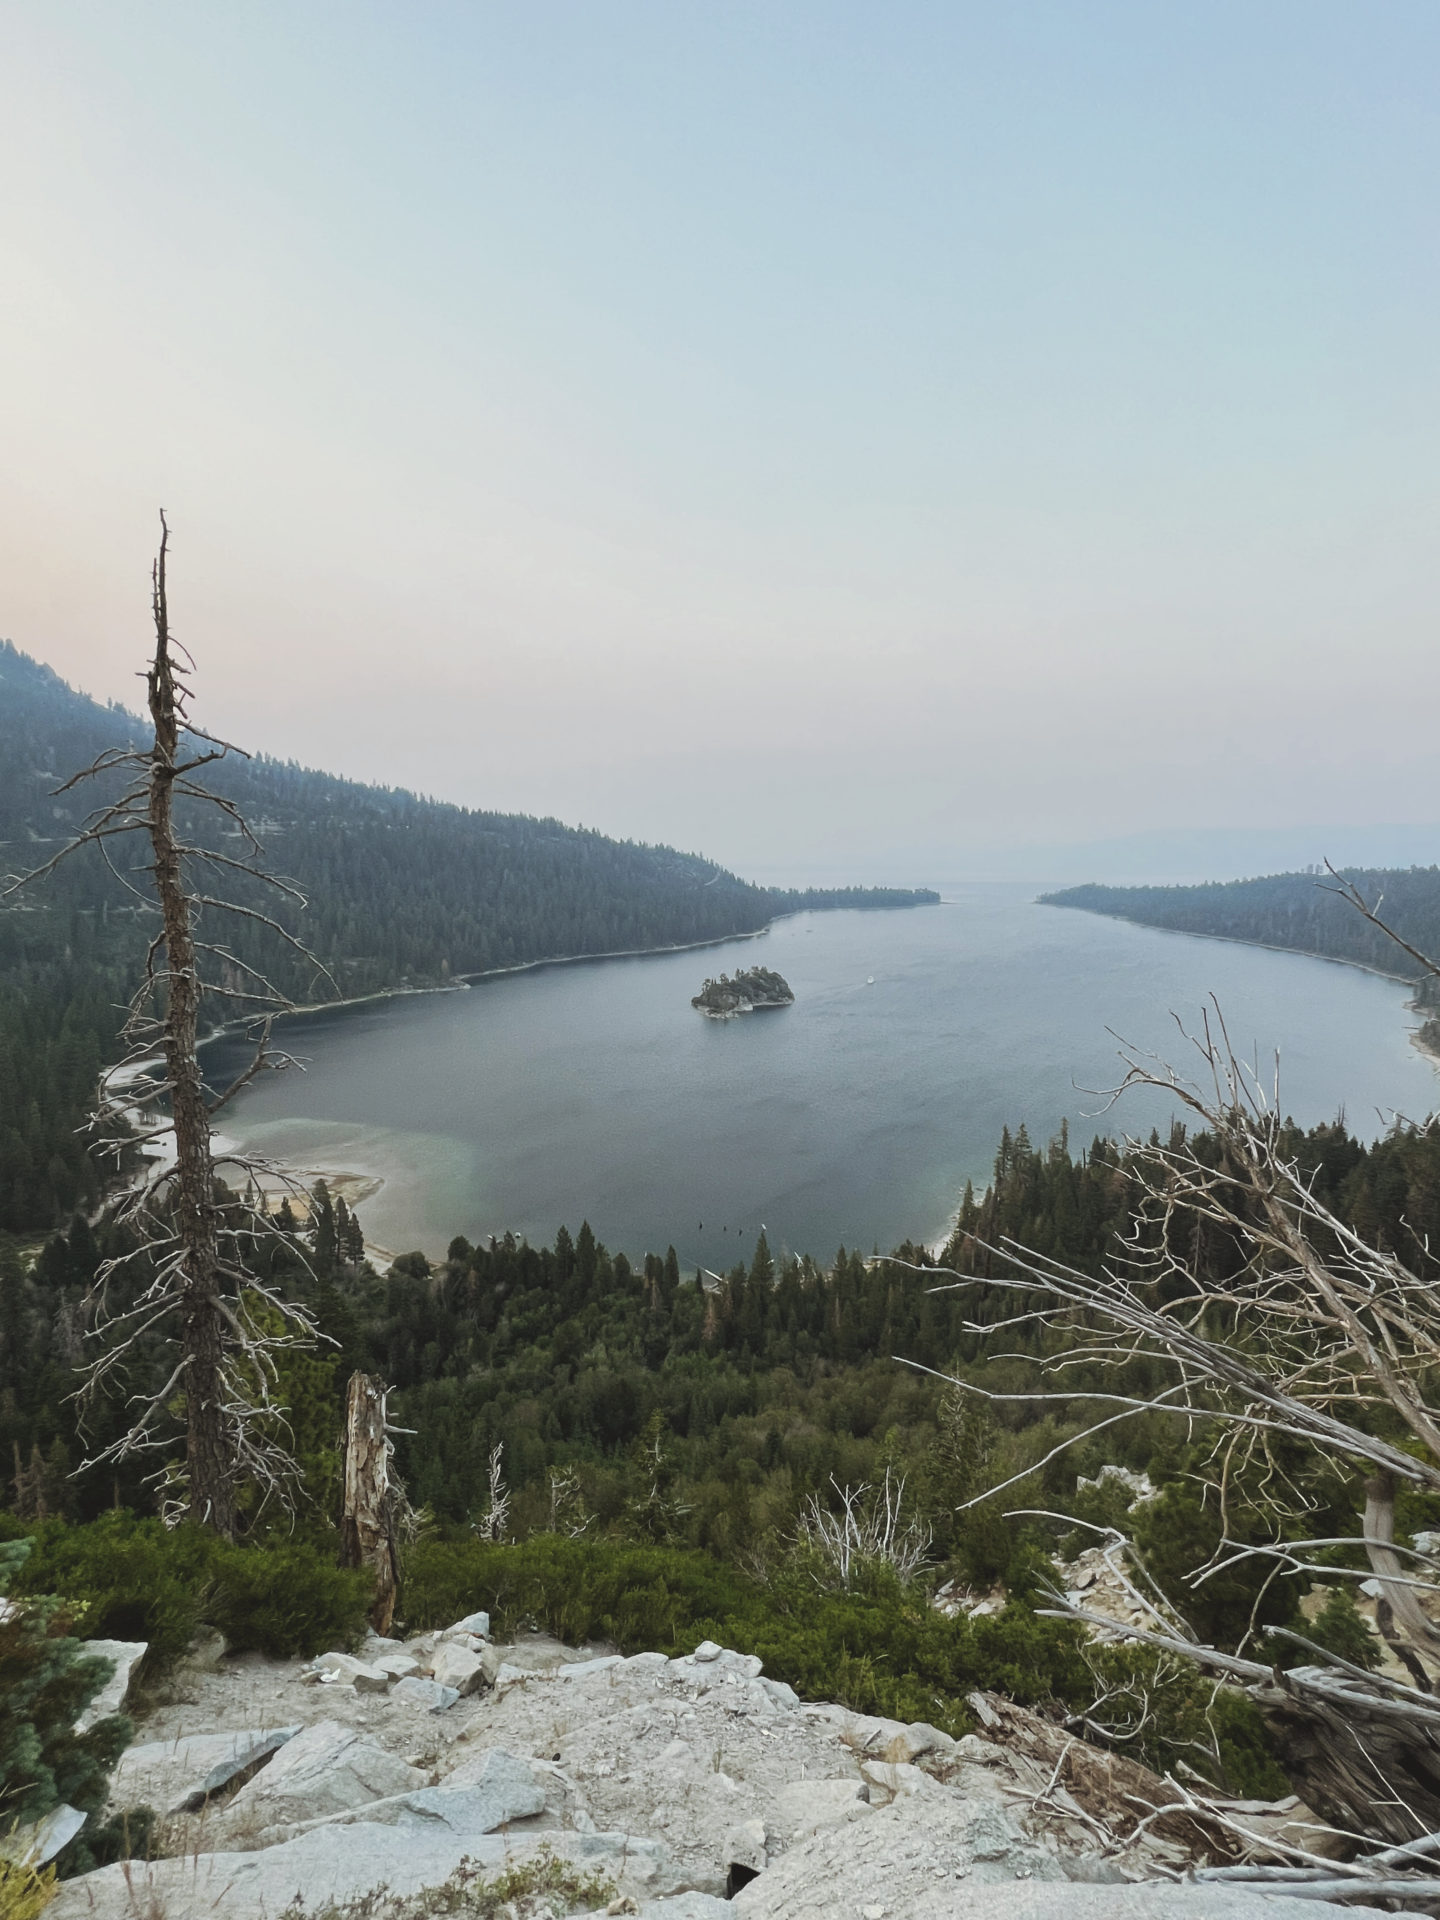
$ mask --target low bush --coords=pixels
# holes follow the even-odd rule
[[[283,1910],[279,1920],[450,1920],[450,1916],[463,1916],[463,1920],[540,1920],[555,1913],[614,1911],[615,1881],[600,1871],[588,1872],[559,1856],[544,1844],[530,1860],[490,1873],[466,1859],[445,1881],[407,1896],[397,1896],[385,1885],[342,1903],[313,1909],[301,1898]],[[633,1901],[625,1909],[634,1911]]]
[[[19,1596],[20,1577],[31,1554],[28,1540],[12,1540],[0,1545],[0,1597],[6,1602],[0,1616],[0,1835],[43,1818],[64,1802],[93,1817],[106,1800],[110,1770],[131,1737],[131,1723],[121,1715],[109,1715],[81,1734],[75,1730],[76,1720],[112,1675],[113,1663],[92,1652],[70,1632],[71,1621],[65,1605],[53,1596]],[[11,1875],[5,1884],[4,1897],[21,1912],[36,1890],[22,1878]],[[64,1850],[62,1872],[90,1864],[83,1832]]]
[[[1356,1606],[1352,1593],[1344,1587],[1331,1587],[1323,1604],[1304,1630],[1306,1637],[1327,1651],[1362,1668],[1373,1670],[1381,1665],[1383,1647]],[[1274,1648],[1280,1666],[1287,1667],[1308,1664],[1314,1657],[1306,1649],[1292,1646]]]
[[[16,1581],[15,1592],[61,1594],[87,1637],[148,1642],[150,1667],[164,1667],[184,1652],[201,1622],[201,1602],[215,1543],[196,1528],[167,1531],[158,1521],[138,1520],[120,1510],[87,1525],[72,1525],[57,1519],[26,1523],[25,1530],[33,1540],[33,1552]]]
[[[201,1625],[218,1627],[233,1651],[255,1649],[277,1657],[348,1647],[363,1630],[372,1588],[368,1574],[337,1568],[330,1553],[300,1542],[227,1543],[195,1527],[166,1528],[156,1519],[139,1519],[121,1510],[84,1526],[53,1519],[28,1525],[35,1549],[16,1581],[16,1592],[63,1594],[88,1636],[148,1642],[147,1672],[159,1672],[183,1654]],[[7,1519],[0,1531],[14,1538],[20,1524]]]
[[[37,1920],[54,1896],[56,1874],[52,1867],[41,1872],[0,1859],[0,1920]]]
[[[1097,1688],[1077,1627],[1039,1616],[1019,1597],[994,1616],[948,1619],[930,1607],[924,1594],[876,1571],[852,1592],[821,1590],[794,1564],[763,1580],[701,1551],[621,1540],[538,1534],[518,1544],[424,1538],[405,1554],[401,1600],[405,1628],[442,1627],[480,1607],[489,1610],[499,1635],[538,1625],[571,1644],[604,1639],[627,1653],[653,1649],[674,1657],[707,1638],[761,1658],[769,1677],[787,1681],[803,1696],[908,1721],[924,1719],[958,1736],[974,1725],[965,1695],[980,1687],[1028,1704],[1086,1710]],[[217,1626],[233,1650],[252,1648],[279,1657],[350,1646],[362,1632],[371,1591],[368,1575],[339,1569],[324,1549],[291,1540],[231,1545],[190,1527],[168,1532],[159,1522],[116,1512],[88,1525],[34,1522],[35,1549],[15,1581],[16,1592],[61,1592],[90,1635],[148,1640],[152,1669],[182,1653],[199,1625]],[[1116,1650],[1107,1657],[1127,1672],[1106,1673],[1105,1684],[1149,1699],[1151,1718],[1139,1746],[1122,1734],[1116,1744],[1160,1766],[1219,1741],[1218,1777],[1251,1792],[1279,1789],[1262,1731],[1248,1702],[1220,1703],[1188,1675],[1158,1689],[1148,1671],[1128,1675],[1134,1653]],[[0,1539],[16,1524],[0,1517]]]
[[[763,1583],[698,1552],[542,1535],[514,1545],[424,1540],[406,1556],[402,1594],[407,1627],[442,1626],[478,1607],[488,1608],[501,1632],[533,1621],[571,1643],[607,1639],[626,1651],[688,1652],[704,1637],[761,1658],[769,1676],[790,1682],[800,1694],[906,1720],[926,1720],[958,1734],[974,1723],[963,1696],[977,1687],[996,1689],[1024,1702],[1080,1699],[1089,1676],[1080,1658],[1076,1630],[1013,1605],[992,1619],[947,1619],[897,1583],[876,1579],[866,1592],[823,1592],[789,1572]]]
[[[204,1621],[222,1633],[232,1651],[253,1649],[272,1656],[309,1655],[352,1646],[366,1629],[366,1613],[375,1593],[372,1574],[335,1565],[334,1554],[303,1543],[285,1542],[259,1546],[223,1546],[217,1556],[203,1610]]]
[[[1188,1769],[1225,1793],[1243,1798],[1278,1798],[1291,1791],[1255,1702],[1238,1689],[1220,1684],[1187,1659],[1135,1644],[1095,1643],[1086,1650],[1096,1704],[1086,1730],[1105,1733],[1116,1750],[1162,1774]]]

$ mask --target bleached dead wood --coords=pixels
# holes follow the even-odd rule
[[[387,1423],[387,1387],[358,1370],[348,1383],[345,1415],[341,1539],[341,1564],[371,1570],[376,1588],[368,1617],[376,1634],[387,1635],[394,1616],[399,1587],[398,1542],[410,1511],[392,1471],[393,1449]]]
[[[83,1403],[112,1392],[123,1396],[129,1414],[123,1430],[82,1464],[160,1455],[154,1475],[168,1518],[188,1517],[231,1536],[239,1524],[243,1489],[290,1504],[298,1472],[285,1444],[284,1409],[276,1397],[281,1352],[317,1338],[310,1314],[255,1277],[252,1250],[277,1229],[262,1212],[234,1201],[222,1186],[222,1167],[234,1182],[286,1183],[286,1175],[256,1156],[214,1150],[214,1114],[261,1072],[292,1063],[271,1045],[271,1018],[292,1003],[225,935],[226,919],[261,928],[328,981],[326,971],[279,918],[247,900],[218,897],[200,877],[209,870],[240,877],[298,907],[305,903],[294,884],[262,872],[260,845],[235,803],[201,781],[201,770],[242,751],[202,731],[189,717],[191,659],[171,633],[167,584],[168,526],[162,513],[160,546],[151,576],[155,648],[145,680],[152,736],[147,745],[109,749],[56,790],[62,794],[91,779],[120,776],[122,792],[96,809],[73,838],[41,866],[7,884],[5,896],[42,880],[63,861],[93,846],[154,928],[122,1029],[123,1059],[102,1076],[93,1121],[94,1151],[120,1182],[103,1208],[121,1250],[101,1264],[89,1304],[89,1337],[100,1347],[79,1391]],[[218,1095],[207,1086],[199,1057],[202,1011],[213,1003],[250,1021],[251,1058]],[[215,810],[240,853],[197,841],[185,822],[206,807]],[[138,834],[144,852],[138,864],[117,865],[117,851]],[[177,1425],[183,1432],[183,1463],[176,1459]]]
[[[869,1563],[888,1567],[904,1582],[912,1581],[927,1562],[933,1534],[920,1519],[904,1515],[905,1477],[887,1466],[879,1487],[867,1483],[842,1487],[831,1477],[838,1507],[826,1506],[815,1493],[807,1497],[799,1518],[798,1539],[828,1568],[841,1587],[848,1589],[858,1568]]]
[[[1234,1054],[1217,1005],[1189,1040],[1201,1063],[1198,1086],[1155,1055],[1121,1046],[1126,1071],[1112,1098],[1135,1086],[1165,1092],[1186,1112],[1192,1128],[1175,1128],[1168,1142],[1130,1143],[1126,1168],[1139,1187],[1122,1246],[1095,1276],[1006,1240],[986,1248],[1005,1276],[994,1282],[951,1271],[937,1278],[950,1291],[1001,1285],[1029,1302],[1005,1321],[1045,1329],[1045,1380],[1035,1392],[995,1391],[972,1379],[951,1384],[986,1400],[1091,1410],[1080,1431],[1046,1456],[1141,1415],[1179,1418],[1193,1437],[1209,1436],[1207,1479],[1224,1517],[1240,1483],[1273,1525],[1268,1541],[1224,1540],[1211,1567],[1194,1569],[1194,1583],[1244,1560],[1341,1579],[1359,1570],[1315,1560],[1325,1550],[1359,1547],[1378,1588],[1384,1637],[1409,1671],[1412,1686],[1350,1666],[1315,1646],[1315,1664],[1291,1670],[1200,1644],[1158,1613],[1146,1628],[1089,1613],[1056,1593],[1052,1610],[1192,1662],[1252,1693],[1279,1739],[1298,1790],[1335,1828],[1401,1845],[1440,1827],[1440,1636],[1427,1601],[1440,1610],[1440,1587],[1428,1561],[1394,1542],[1394,1501],[1399,1484],[1440,1492],[1440,1411],[1431,1396],[1440,1372],[1440,1291],[1428,1246],[1374,1247],[1326,1203],[1296,1159],[1274,1090]],[[1292,1469],[1296,1444],[1354,1476],[1361,1521],[1352,1540],[1308,1541],[1301,1525],[1309,1500]],[[1140,1358],[1165,1384],[1136,1392],[1090,1384]],[[1034,1463],[977,1498],[988,1498],[1036,1472]],[[1203,1253],[1219,1241],[1234,1257],[1212,1264]],[[968,1328],[983,1336],[993,1330],[978,1314]]]

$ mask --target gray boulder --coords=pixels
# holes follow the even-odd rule
[[[621,1664],[625,1672],[631,1676],[648,1675],[657,1676],[667,1671],[670,1663],[667,1656],[659,1652],[644,1651],[622,1660]]]
[[[315,1913],[361,1899],[383,1885],[392,1897],[404,1898],[445,1884],[465,1861],[473,1872],[492,1873],[530,1861],[541,1846],[587,1873],[603,1874],[636,1903],[677,1891],[674,1871],[663,1848],[652,1841],[625,1833],[547,1834],[532,1839],[510,1836],[457,1834],[435,1824],[416,1829],[362,1822],[352,1825],[327,1824],[281,1844],[246,1852],[222,1852],[117,1864],[65,1882],[45,1920],[133,1920],[137,1913],[161,1912],[171,1916],[205,1915],[205,1920],[273,1920],[303,1898],[305,1913]]]
[[[0,1859],[35,1869],[46,1866],[84,1827],[88,1815],[65,1803],[61,1803],[39,1820],[11,1830],[0,1841]]]
[[[435,1714],[444,1713],[461,1698],[457,1689],[418,1675],[401,1677],[396,1683],[391,1694],[392,1700],[414,1708]]]
[[[479,1778],[457,1785],[452,1775],[444,1784],[372,1802],[363,1807],[311,1823],[312,1829],[321,1826],[376,1824],[416,1831],[444,1832],[470,1837],[490,1834],[543,1813],[546,1799],[527,1763],[495,1749],[486,1757],[497,1764],[479,1770]]]
[[[419,1675],[421,1670],[421,1662],[415,1657],[400,1650],[371,1652],[367,1649],[367,1664],[393,1680]]]
[[[870,1816],[873,1810],[865,1796],[866,1788],[859,1777],[827,1779],[804,1779],[785,1785],[772,1796],[763,1816],[768,1850],[777,1852],[816,1832]]]
[[[556,1669],[556,1677],[563,1680],[572,1681],[589,1678],[627,1664],[622,1656],[612,1655],[561,1666]]]
[[[871,1804],[881,1808],[902,1796],[912,1794],[949,1797],[947,1789],[916,1765],[900,1762],[866,1760],[861,1764],[861,1775],[867,1787]]]
[[[147,1651],[148,1643],[133,1643],[102,1639],[85,1641],[85,1652],[105,1657],[115,1664],[110,1678],[74,1724],[76,1733],[84,1733],[105,1717],[119,1712],[123,1707],[134,1672]]]
[[[479,1690],[486,1678],[483,1656],[455,1642],[441,1642],[435,1649],[431,1665],[432,1676],[437,1683],[454,1689],[463,1698]]]
[[[431,1832],[473,1837],[497,1833],[513,1824],[513,1820],[497,1808],[494,1799],[479,1788],[441,1786],[373,1801],[361,1808],[284,1828],[271,1828],[271,1844],[281,1844],[322,1829],[381,1826],[415,1832]]]
[[[397,1800],[377,1803],[355,1818],[381,1818],[383,1823],[416,1830],[441,1828],[458,1835],[487,1835],[544,1811],[543,1794],[528,1795],[519,1807],[481,1786],[444,1786],[418,1790]]]
[[[511,1822],[534,1817],[545,1810],[545,1794],[529,1761],[499,1748],[489,1748],[471,1757],[449,1772],[435,1793],[467,1791],[477,1796],[476,1809],[483,1807],[489,1824],[474,1830],[487,1832]],[[409,1801],[424,1800],[425,1795],[409,1795]]]
[[[238,1776],[261,1765],[300,1731],[296,1725],[195,1736],[131,1746],[123,1753],[112,1776],[110,1804],[118,1808],[147,1806],[156,1811],[172,1814],[196,1810]]]
[[[763,1873],[768,1864],[766,1823],[757,1816],[739,1824],[727,1831],[723,1845],[724,1864],[732,1877],[737,1867],[749,1874]]]
[[[446,1631],[446,1635],[465,1634],[488,1640],[490,1636],[490,1614],[482,1610],[471,1613],[455,1623]]]
[[[737,1920],[957,1920],[1319,1920],[1326,1913],[1378,1920],[1374,1909],[1281,1897],[1240,1889],[1168,1883],[1084,1884],[1073,1877],[1077,1862],[1062,1862],[1023,1835],[1010,1815],[995,1802],[974,1803],[940,1794],[907,1793],[869,1818],[827,1830],[795,1845],[756,1879],[740,1888],[731,1906]]]
[[[497,1697],[502,1695],[512,1687],[540,1678],[553,1678],[553,1674],[537,1669],[518,1666],[503,1660],[494,1674],[492,1684]]]
[[[797,1710],[800,1705],[800,1699],[794,1688],[785,1682],[763,1677],[756,1682],[772,1704],[787,1712]]]
[[[745,1679],[757,1679],[763,1670],[763,1663],[758,1656],[749,1656],[719,1647],[715,1642],[701,1642],[693,1654],[670,1661],[671,1677],[702,1687],[715,1684],[722,1676],[735,1676]]]
[[[755,1880],[740,1888],[732,1905],[743,1920],[860,1920],[868,1909],[909,1920],[923,1916],[971,1916],[973,1894],[988,1882],[1065,1881],[1062,1863],[1027,1838],[998,1801],[968,1802],[934,1784],[934,1795],[918,1792],[902,1795],[888,1808],[803,1836]]]
[[[431,1776],[392,1755],[362,1733],[330,1719],[310,1725],[283,1746],[267,1766],[236,1795],[227,1812],[232,1821],[242,1823],[257,1819],[262,1826],[305,1822],[349,1811],[380,1799],[429,1786]]]
[[[303,1898],[306,1913],[360,1899],[382,1885],[397,1897],[410,1896],[443,1884],[467,1858],[480,1868],[498,1869],[506,1860],[504,1840],[440,1833],[406,1834],[384,1825],[323,1826],[283,1843],[250,1851],[202,1853],[142,1862],[121,1862],[66,1882],[47,1914],[47,1920],[133,1920],[136,1914],[205,1915],[207,1920],[272,1920]]]
[[[331,1651],[315,1658],[304,1677],[318,1676],[322,1681],[352,1686],[357,1693],[386,1693],[394,1677],[386,1668],[338,1651]],[[419,1662],[410,1661],[408,1671],[417,1671]]]
[[[841,1910],[858,1916],[881,1907],[894,1920],[992,1920],[1319,1920],[1349,1916],[1349,1920],[1381,1920],[1381,1910],[1367,1906],[1340,1905],[1256,1892],[1147,1881],[1123,1886],[1064,1886],[1013,1881],[962,1892],[953,1881],[950,1890],[938,1889],[915,1905],[881,1898]],[[761,1910],[743,1905],[744,1894],[735,1904],[744,1913]]]

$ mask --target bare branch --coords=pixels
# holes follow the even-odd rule
[[[1336,869],[1328,859],[1324,863],[1336,884],[1321,889],[1336,894],[1348,902],[1362,917],[1419,964],[1425,972],[1434,977],[1440,977],[1440,964],[1410,943],[1379,915],[1380,900],[1372,907],[1354,884]]]
[[[169,529],[162,512],[160,544],[151,579],[155,648],[145,679],[152,734],[148,745],[107,749],[57,791],[66,792],[86,780],[122,773],[125,791],[97,807],[63,848],[5,890],[38,882],[87,845],[96,845],[116,881],[159,920],[121,1026],[124,1058],[103,1076],[92,1121],[96,1152],[122,1166],[139,1154],[150,1163],[108,1196],[104,1217],[127,1238],[101,1262],[91,1303],[91,1336],[100,1347],[81,1388],[82,1404],[118,1385],[128,1392],[125,1430],[85,1464],[174,1449],[176,1424],[184,1428],[185,1467],[167,1459],[157,1478],[168,1509],[231,1534],[238,1524],[238,1491],[248,1481],[262,1500],[292,1501],[297,1468],[283,1442],[285,1410],[275,1397],[284,1350],[317,1339],[311,1315],[253,1277],[248,1259],[278,1225],[232,1201],[216,1177],[219,1164],[254,1173],[265,1164],[254,1156],[214,1154],[211,1118],[261,1072],[288,1064],[270,1048],[273,1016],[293,1004],[258,965],[202,933],[206,914],[230,913],[280,943],[335,988],[329,970],[279,919],[250,902],[218,896],[194,884],[195,867],[242,876],[304,907],[301,889],[222,849],[195,844],[177,819],[177,804],[214,807],[257,857],[261,846],[235,801],[208,789],[195,775],[240,749],[200,730],[188,717],[190,656],[170,632],[167,573]],[[251,1059],[217,1098],[205,1086],[198,1053],[202,1003],[213,995],[263,1012]],[[148,838],[150,897],[111,858],[110,841],[143,830]],[[229,978],[212,982],[201,973],[201,959],[217,962]]]

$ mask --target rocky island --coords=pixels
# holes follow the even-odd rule
[[[705,1016],[717,1019],[726,1019],[759,1009],[790,1005],[794,1000],[793,990],[779,973],[758,966],[731,976],[722,974],[718,980],[706,979],[700,993],[690,1003]]]

